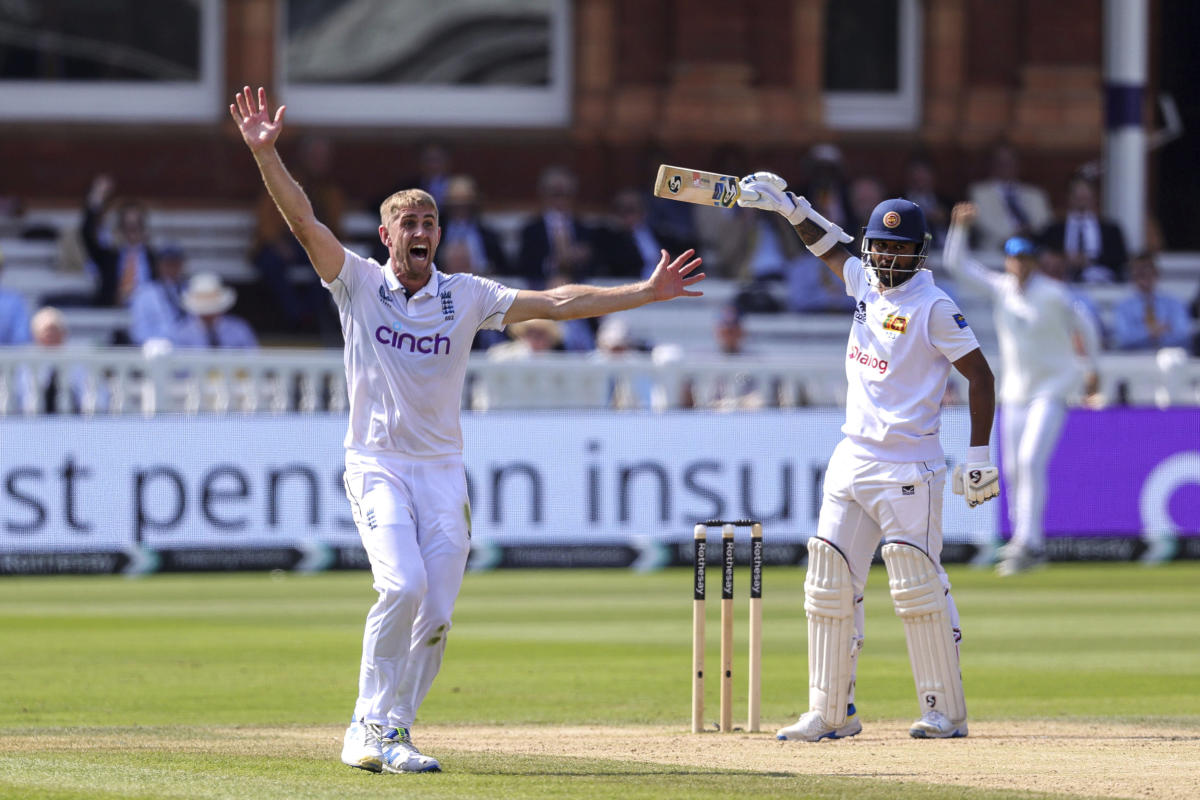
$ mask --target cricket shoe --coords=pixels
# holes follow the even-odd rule
[[[412,742],[409,728],[391,728],[384,731],[379,740],[382,748],[382,767],[385,772],[395,773],[441,772],[440,764],[435,758],[422,754]]]
[[[996,567],[997,574],[1002,577],[1007,577],[1038,568],[1046,565],[1047,559],[1044,551],[1037,551],[1018,546],[1014,548],[1011,544],[1002,549],[1002,558]]]
[[[838,739],[854,736],[862,731],[862,724],[857,718],[855,704],[849,704],[846,721],[839,727],[835,728],[827,724],[818,711],[810,711],[800,716],[797,722],[792,725],[779,729],[776,734],[776,740],[805,741],[814,742],[824,739]]]
[[[376,773],[383,771],[383,753],[380,742],[380,737],[383,732],[383,725],[370,724],[354,720],[346,730],[341,758],[342,762],[350,766]]]
[[[928,711],[923,714],[921,719],[914,723],[909,732],[912,738],[959,738],[968,736],[968,727],[965,719],[957,723],[951,722],[945,715],[938,711]]]

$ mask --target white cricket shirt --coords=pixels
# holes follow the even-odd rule
[[[1099,349],[1099,335],[1086,310],[1073,298],[1065,285],[1035,271],[1022,290],[1013,274],[991,270],[966,255],[963,231],[953,230],[946,245],[944,263],[962,284],[990,295],[994,305],[994,317],[1001,361],[999,397],[1002,403],[1026,404],[1037,398],[1049,398],[1064,401],[1080,386],[1084,367],[1074,348],[1074,335],[1079,335],[1089,358],[1094,361]]]
[[[929,272],[923,270],[898,287],[880,291],[872,285],[859,257],[851,257],[842,265],[847,294],[857,301],[846,354],[848,386],[846,420],[842,430],[859,456],[880,462],[944,461],[944,454],[939,437],[941,405],[952,363],[980,346],[957,305],[935,285]]]
[[[482,277],[464,273],[442,274],[434,266],[428,283],[408,299],[390,267],[346,250],[342,270],[333,282],[324,284],[335,298],[345,342],[344,359],[350,406],[349,427],[343,444],[349,450],[429,459],[462,454],[460,406],[468,359],[475,334],[479,328],[503,329],[503,317],[517,296],[517,291]]]

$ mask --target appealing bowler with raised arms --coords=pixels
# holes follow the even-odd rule
[[[440,763],[413,746],[409,730],[439,669],[469,552],[469,507],[463,462],[459,407],[471,344],[477,330],[539,318],[559,320],[598,316],[701,292],[688,288],[704,278],[690,249],[672,261],[665,250],[649,280],[613,287],[569,285],[546,291],[517,291],[476,275],[440,273],[433,262],[441,234],[435,200],[422,190],[400,190],[382,203],[379,234],[391,257],[384,265],[349,252],[314,214],[309,199],[284,166],[274,145],[283,127],[284,106],[270,116],[265,90],[245,88],[229,108],[278,208],[336,302],[345,339],[344,360],[351,409],[346,445],[345,488],[371,567],[378,598],[366,620],[357,700],[341,753],[344,764],[375,772],[423,772],[440,770]]]
[[[941,405],[952,365],[967,379],[971,434],[965,460],[955,470],[951,487],[973,507],[998,494],[998,473],[987,452],[995,405],[992,373],[964,316],[923,267],[931,238],[921,208],[905,199],[886,200],[874,208],[865,230],[860,258],[843,246],[853,239],[814,210],[805,198],[785,191],[787,183],[777,175],[759,172],[742,178],[740,205],[778,212],[787,218],[807,247],[846,285],[846,293],[857,301],[846,354],[848,385],[845,437],[836,447],[827,468],[817,534],[809,539],[805,597],[808,626],[809,711],[776,734],[778,739],[812,741],[852,736],[863,730],[854,706],[856,662],[864,640],[863,592],[873,556],[880,539],[895,611],[903,620],[921,715],[908,732],[916,738],[949,738],[967,735],[967,714],[959,664],[960,623],[940,557],[942,546],[942,499],[947,469],[939,435]]]

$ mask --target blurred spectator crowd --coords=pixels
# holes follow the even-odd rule
[[[103,310],[110,329],[93,342],[160,348],[253,348],[263,344],[341,346],[335,309],[306,257],[264,192],[249,216],[239,268],[224,272],[207,259],[195,270],[187,243],[153,234],[153,212],[144,201],[118,195],[117,179],[100,173],[81,199],[76,224],[56,225],[34,220],[20,200],[0,198],[0,345],[59,346],[88,311]],[[439,202],[443,234],[436,262],[443,272],[474,272],[529,289],[586,281],[622,281],[649,276],[662,254],[696,248],[711,279],[736,287],[720,307],[703,306],[711,324],[711,339],[691,343],[696,355],[735,359],[760,348],[742,325],[748,315],[830,316],[852,309],[840,283],[807,251],[782,218],[745,209],[708,208],[654,198],[644,179],[617,192],[606,209],[581,208],[578,176],[567,166],[547,165],[531,188],[537,208],[491,210],[477,178],[456,170],[451,149],[434,141],[414,152],[411,174],[398,176],[394,188],[416,186],[428,190]],[[851,232],[859,231],[874,205],[889,196],[904,196],[923,206],[931,227],[933,264],[944,242],[953,203],[969,199],[978,209],[971,237],[977,256],[998,264],[1005,239],[1020,234],[1038,242],[1043,272],[1066,283],[1094,315],[1107,349],[1133,351],[1180,347],[1200,356],[1200,263],[1186,292],[1163,288],[1156,235],[1142,252],[1130,253],[1119,225],[1101,213],[1094,169],[1080,168],[1060,192],[1066,201],[1056,214],[1048,189],[1022,175],[1017,150],[1001,144],[992,151],[988,176],[956,191],[940,182],[935,162],[918,152],[906,161],[902,185],[890,186],[876,176],[849,171],[836,145],[820,143],[809,150],[800,174],[786,177],[824,216]],[[620,359],[623,352],[652,351],[657,343],[640,339],[621,318],[602,320],[524,323],[503,332],[482,331],[474,346],[495,359],[533,358],[546,351],[586,353],[595,359]],[[300,143],[290,165],[321,219],[348,245],[384,262],[387,255],[375,235],[380,197],[355,199],[338,180],[332,143],[315,135]],[[43,268],[72,280],[6,289],[4,251],[26,247],[52,254]],[[749,377],[739,385],[709,387],[688,402],[711,407],[757,407],[769,401]],[[708,168],[733,175],[772,166],[745,162],[738,147],[716,152]]]

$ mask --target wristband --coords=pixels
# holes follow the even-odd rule
[[[989,446],[976,446],[968,448],[965,463],[969,464],[982,463],[990,463]]]
[[[827,219],[813,208],[811,204],[806,198],[789,193],[795,204],[795,208],[785,216],[790,224],[797,226],[806,220],[810,220],[825,231],[824,236],[806,247],[815,255],[821,257],[827,253],[838,243],[846,244],[852,242],[853,238],[844,232],[841,227]]]

